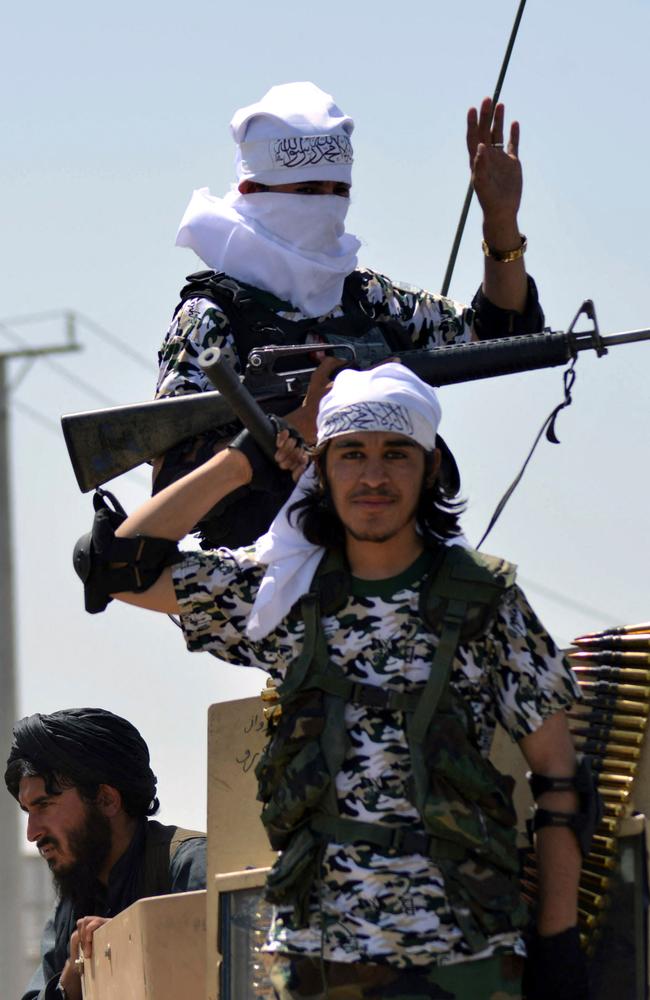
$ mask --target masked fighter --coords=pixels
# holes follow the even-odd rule
[[[213,388],[197,365],[198,354],[208,346],[220,347],[238,372],[243,370],[252,346],[351,342],[358,351],[387,356],[396,352],[541,331],[544,321],[533,280],[527,277],[524,264],[525,238],[517,226],[523,177],[518,157],[519,127],[516,121],[504,137],[504,107],[497,106],[493,123],[490,99],[468,113],[467,145],[473,182],[483,214],[484,276],[470,309],[430,292],[397,284],[381,273],[357,266],[358,239],[344,229],[352,181],[352,118],[342,112],[331,96],[308,81],[272,87],[260,101],[236,112],[230,126],[236,146],[236,185],[221,199],[205,188],[195,191],[180,225],[176,244],[193,249],[210,269],[189,278],[162,347],[157,392],[159,397],[202,391]],[[199,526],[206,547],[246,544],[264,532],[288,493],[281,482],[259,476],[255,483],[222,502]],[[202,462],[227,440],[224,430],[179,444],[156,464],[156,491]],[[301,407],[287,418],[309,443],[313,443],[316,409],[328,367]],[[443,480],[448,493],[459,487],[453,462],[444,451]],[[295,411],[296,402],[284,401],[278,412]]]

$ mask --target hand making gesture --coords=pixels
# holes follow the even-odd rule
[[[485,263],[483,290],[492,303],[502,308],[523,312],[527,299],[527,280],[523,257],[527,242],[519,231],[517,216],[522,196],[522,169],[518,158],[519,122],[512,122],[507,149],[504,143],[504,104],[497,104],[492,118],[493,104],[491,98],[485,98],[479,109],[470,108],[467,117],[467,142],[473,186],[482,209]]]
[[[504,104],[497,104],[492,123],[492,99],[485,98],[479,110],[470,107],[467,117],[467,145],[474,188],[486,219],[504,222],[516,220],[522,193],[522,169],[518,157],[519,135],[519,122],[512,122],[507,148],[504,143]]]

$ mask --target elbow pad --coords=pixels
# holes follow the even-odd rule
[[[84,586],[85,610],[92,614],[103,611],[112,599],[112,594],[119,592],[141,592],[147,590],[158,578],[163,569],[179,561],[182,557],[176,541],[139,535],[131,538],[115,537],[115,531],[126,519],[126,513],[114,495],[107,491],[98,488],[93,497],[95,515],[91,531],[78,539],[73,552],[73,565]],[[112,507],[107,503],[106,496],[110,499]]]
[[[527,774],[533,796],[536,800],[546,792],[574,791],[578,794],[579,804],[578,812],[572,813],[559,812],[536,807],[534,817],[527,825],[530,835],[547,826],[560,826],[569,828],[575,833],[583,858],[589,853],[592,839],[603,814],[602,802],[588,756],[582,755],[574,776],[561,778],[531,773]]]

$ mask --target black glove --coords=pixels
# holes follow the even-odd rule
[[[527,941],[528,956],[525,964],[523,980],[523,995],[526,1000],[589,1000],[589,990],[586,958],[580,944],[578,927],[575,926],[553,936],[545,937],[535,933]]]
[[[229,443],[228,448],[240,450],[248,460],[252,469],[252,478],[248,486],[253,490],[268,492],[274,495],[285,493],[292,482],[291,472],[281,469],[273,460],[268,458],[249,431],[245,428]],[[268,416],[275,427],[276,433],[283,429],[288,429],[291,436],[298,442],[303,443],[300,435],[283,421],[273,415]]]

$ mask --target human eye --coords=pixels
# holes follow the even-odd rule
[[[348,198],[350,194],[350,188],[345,184],[336,184],[333,190],[333,193],[338,196]]]

